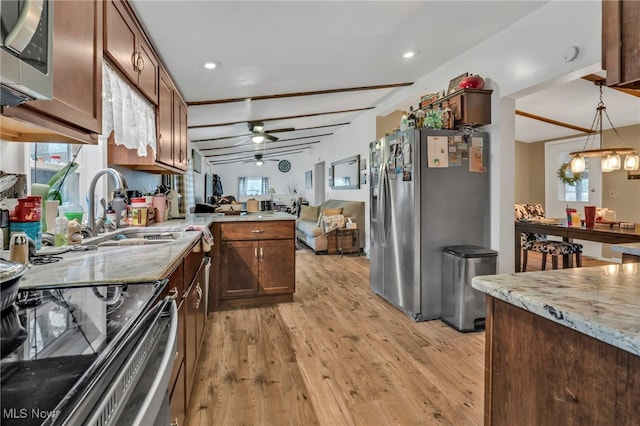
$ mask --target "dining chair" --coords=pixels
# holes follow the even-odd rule
[[[526,271],[528,256],[529,251],[541,253],[542,257],[542,262],[541,269],[545,271],[546,267],[547,254],[552,256],[552,269],[558,269],[558,256],[576,254],[575,266],[582,267],[582,253],[583,245],[576,243],[572,243],[561,241],[548,240],[547,235],[543,234],[527,233],[521,233],[522,262],[523,260],[522,272]],[[515,219],[520,220],[544,218],[544,210],[541,204],[534,204],[524,203],[514,205]]]

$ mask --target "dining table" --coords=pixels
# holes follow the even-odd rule
[[[566,219],[559,219],[555,220],[546,218],[543,220],[521,220],[515,222],[515,272],[521,272],[521,233],[529,233],[542,234],[561,237],[564,242],[571,242],[575,239],[611,244],[631,243],[640,242],[640,224],[635,224],[635,228],[627,228],[621,227],[620,223],[596,223],[594,227],[588,228],[583,224],[579,226],[575,225],[572,226],[567,223]],[[571,255],[563,255],[563,268],[571,267]]]

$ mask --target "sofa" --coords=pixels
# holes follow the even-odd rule
[[[359,236],[360,248],[363,249],[365,241],[364,233],[365,227],[365,203],[361,201],[331,200],[327,200],[319,206],[301,206],[299,217],[297,220],[296,231],[298,240],[312,249],[315,253],[326,252],[328,248],[327,231],[326,233],[328,222],[335,223],[332,219],[340,219],[341,215],[345,222],[350,220],[359,230]],[[323,212],[330,213],[324,216]]]

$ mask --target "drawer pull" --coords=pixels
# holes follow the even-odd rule
[[[169,292],[168,296],[172,298],[173,300],[177,300],[179,291],[178,291],[177,287],[173,287]]]
[[[259,230],[253,229],[255,230],[251,230],[252,233],[264,233],[264,230]]]

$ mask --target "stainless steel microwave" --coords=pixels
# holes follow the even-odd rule
[[[7,106],[15,106],[30,100],[41,99],[51,99],[53,92],[53,67],[52,58],[53,36],[53,0],[1,0],[0,8],[0,105]]]

